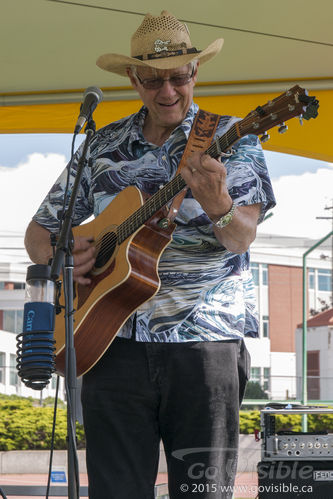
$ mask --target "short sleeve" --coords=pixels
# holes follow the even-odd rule
[[[70,164],[68,164],[56,181],[42,202],[39,208],[33,218],[33,220],[52,232],[56,232],[59,227],[59,213],[63,210],[64,200],[64,196],[66,188],[68,172]],[[73,219],[73,226],[79,225],[91,215],[93,211],[92,201],[90,193],[91,177],[90,169],[86,166],[83,171],[74,210]],[[69,186],[66,207],[68,206],[70,196],[75,180],[77,174],[78,162],[81,156],[83,145],[81,145],[74,156],[70,170],[69,181]]]
[[[230,195],[237,205],[247,205],[261,203],[261,212],[258,224],[262,221],[266,212],[270,209],[275,206],[275,199],[262,148],[259,140],[256,135],[247,135],[241,139],[235,144],[233,155],[224,163],[227,169],[227,184]]]

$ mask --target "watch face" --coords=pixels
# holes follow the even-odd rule
[[[223,219],[223,225],[226,225],[230,223],[232,218],[232,214],[230,213],[226,215]]]
[[[235,206],[234,203],[230,211],[222,217],[221,218],[221,219],[216,222],[215,225],[221,228],[222,228],[229,224],[232,220],[235,209]]]

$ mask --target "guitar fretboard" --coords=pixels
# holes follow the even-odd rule
[[[153,195],[136,211],[118,227],[117,237],[120,244],[137,230],[158,211],[176,196],[180,191],[186,187],[186,183],[179,173],[169,182]],[[220,151],[225,152],[240,138],[239,131],[239,125],[234,124],[226,133],[214,141],[205,152],[215,159],[220,157]]]
[[[243,119],[234,123],[226,133],[214,140],[205,152],[213,158],[219,158],[221,154],[231,150],[232,145],[234,144],[242,137],[249,134],[259,135],[276,126],[281,125],[279,131],[285,131],[284,121],[288,120],[296,116],[302,115],[305,119],[315,118],[317,116],[319,104],[317,98],[308,96],[306,90],[296,85],[286,92],[252,111]],[[118,226],[117,233],[117,239],[120,244],[135,232],[157,212],[175,197],[180,191],[186,187],[186,183],[179,173],[174,178],[152,196],[136,211],[126,220]]]

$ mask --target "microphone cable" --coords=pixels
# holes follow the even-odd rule
[[[49,461],[48,480],[46,490],[46,499],[50,498],[49,497],[51,478],[53,459],[54,450],[55,434],[56,423],[57,407],[58,403],[59,385],[59,375],[57,375],[56,386],[56,391],[54,405],[53,415],[52,432],[51,436],[50,457]]]

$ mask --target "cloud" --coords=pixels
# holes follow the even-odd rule
[[[66,161],[65,156],[57,154],[45,154],[35,153],[28,156],[28,160],[24,163],[20,164],[15,168],[11,168],[0,166],[0,231],[24,231],[43,199],[54,182],[66,165]]]
[[[315,172],[307,172],[300,175],[294,175],[282,176],[272,181],[274,191],[277,202],[277,206],[272,210],[273,216],[261,224],[258,229],[258,233],[266,233],[290,236],[296,236],[314,238],[322,238],[332,230],[332,220],[319,220],[315,218],[320,216],[333,217],[333,210],[325,210],[325,206],[332,206],[333,200],[333,168],[330,164],[328,168],[320,168]]]
[[[333,165],[327,164],[328,168],[320,168],[315,172],[306,172],[300,175],[288,175],[273,179],[272,183],[278,205],[271,211],[275,214],[259,226],[258,233],[263,233],[314,238],[324,237],[332,228],[332,222],[328,220],[317,220],[318,216],[333,216],[333,210],[324,210],[325,206],[332,206],[333,200]],[[52,153],[46,154],[35,153],[28,156],[28,160],[14,168],[0,167],[0,231],[20,231],[24,232],[31,218],[54,182],[66,165],[66,160],[64,155]]]

